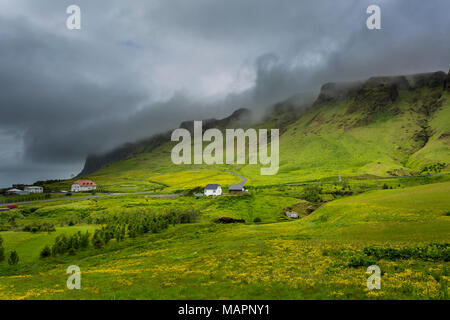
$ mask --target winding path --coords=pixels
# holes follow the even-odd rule
[[[248,179],[244,177],[237,173],[230,171],[226,171],[233,174],[240,178],[242,181],[240,183],[236,184],[237,186],[244,187],[244,186],[248,181]]]

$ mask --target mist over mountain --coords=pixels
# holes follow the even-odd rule
[[[369,126],[381,117],[387,119],[404,117],[406,111],[401,109],[397,102],[402,90],[416,95],[413,105],[419,99],[425,101],[415,109],[416,120],[420,122],[418,131],[409,139],[418,145],[408,152],[412,154],[426,145],[435,132],[429,125],[437,110],[443,106],[443,93],[450,91],[450,72],[439,71],[409,75],[372,77],[366,80],[347,82],[327,83],[322,86],[319,94],[315,100],[309,100],[311,97],[300,94],[291,97],[270,107],[261,115],[246,109],[238,109],[228,117],[219,120],[215,119],[203,119],[203,131],[212,128],[224,129],[229,128],[247,128],[253,126],[279,128],[282,135],[287,129],[289,125],[301,120],[302,116],[307,117],[307,112],[325,107],[346,104],[346,112],[340,116],[324,122],[319,120],[316,126],[312,121],[306,131],[320,135],[320,132],[331,124],[337,125],[339,129],[350,130],[359,127]],[[83,169],[79,176],[89,175],[104,167],[126,159],[131,159],[143,153],[150,153],[155,149],[170,142],[171,131],[134,143],[128,143],[107,153],[88,156]],[[178,126],[193,132],[193,121],[184,121]],[[449,132],[442,132],[441,137],[446,140]],[[432,94],[428,92],[422,90],[433,90]],[[320,118],[316,116],[315,121]],[[338,131],[337,127],[332,129]]]

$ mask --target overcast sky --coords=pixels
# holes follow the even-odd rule
[[[67,178],[81,171],[86,154],[108,150],[122,143],[150,136],[154,133],[177,126],[181,121],[223,116],[240,107],[261,108],[296,93],[316,90],[325,82],[360,79],[376,75],[391,75],[450,69],[450,0],[369,0],[282,0],[95,0],[0,0],[0,188],[15,183],[31,183],[38,179]],[[66,25],[66,9],[71,3],[81,6],[81,30],[67,30]],[[366,9],[371,3],[381,6],[381,30],[368,30],[366,26]]]

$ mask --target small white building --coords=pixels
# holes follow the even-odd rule
[[[33,193],[43,193],[43,187],[37,186],[28,186],[24,188],[25,193],[26,192]]]
[[[19,195],[17,196],[23,195],[27,195],[30,193],[26,191],[25,191],[15,188],[7,190],[8,194],[15,195]]]
[[[286,210],[285,215],[290,218],[298,219],[299,217],[298,213],[294,211],[287,211]]]
[[[204,195],[207,196],[218,196],[222,195],[222,189],[220,185],[218,184],[209,184],[205,187],[204,191]]]
[[[97,187],[96,183],[90,180],[77,180],[72,184],[71,189],[72,192],[79,192],[96,190],[97,188]]]

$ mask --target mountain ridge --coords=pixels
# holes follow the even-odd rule
[[[292,100],[288,99],[272,106],[259,122],[252,124],[255,128],[280,128],[280,152],[283,156],[280,165],[280,174],[272,178],[273,181],[285,181],[293,176],[298,176],[302,179],[314,179],[336,174],[340,172],[349,175],[367,174],[380,175],[397,175],[419,173],[429,165],[443,162],[445,171],[450,161],[449,147],[450,130],[448,126],[450,93],[450,73],[439,71],[405,76],[383,77],[372,77],[363,81],[324,84],[314,102],[308,108],[302,108]],[[126,162],[135,163],[135,158],[150,161],[148,167],[149,173],[159,170],[156,163],[170,163],[170,131],[135,144],[129,144],[115,150],[116,157],[91,156],[79,176],[96,175],[106,172],[101,168],[110,167],[107,171],[110,176],[116,167],[126,170]],[[247,125],[252,117],[249,110],[240,109],[224,119],[209,119],[204,122],[204,130],[216,126],[220,128]],[[250,166],[245,166],[240,169],[243,174],[250,177],[257,183],[265,183]],[[182,121],[180,127],[192,130],[192,121]],[[118,167],[116,163],[125,161]]]

